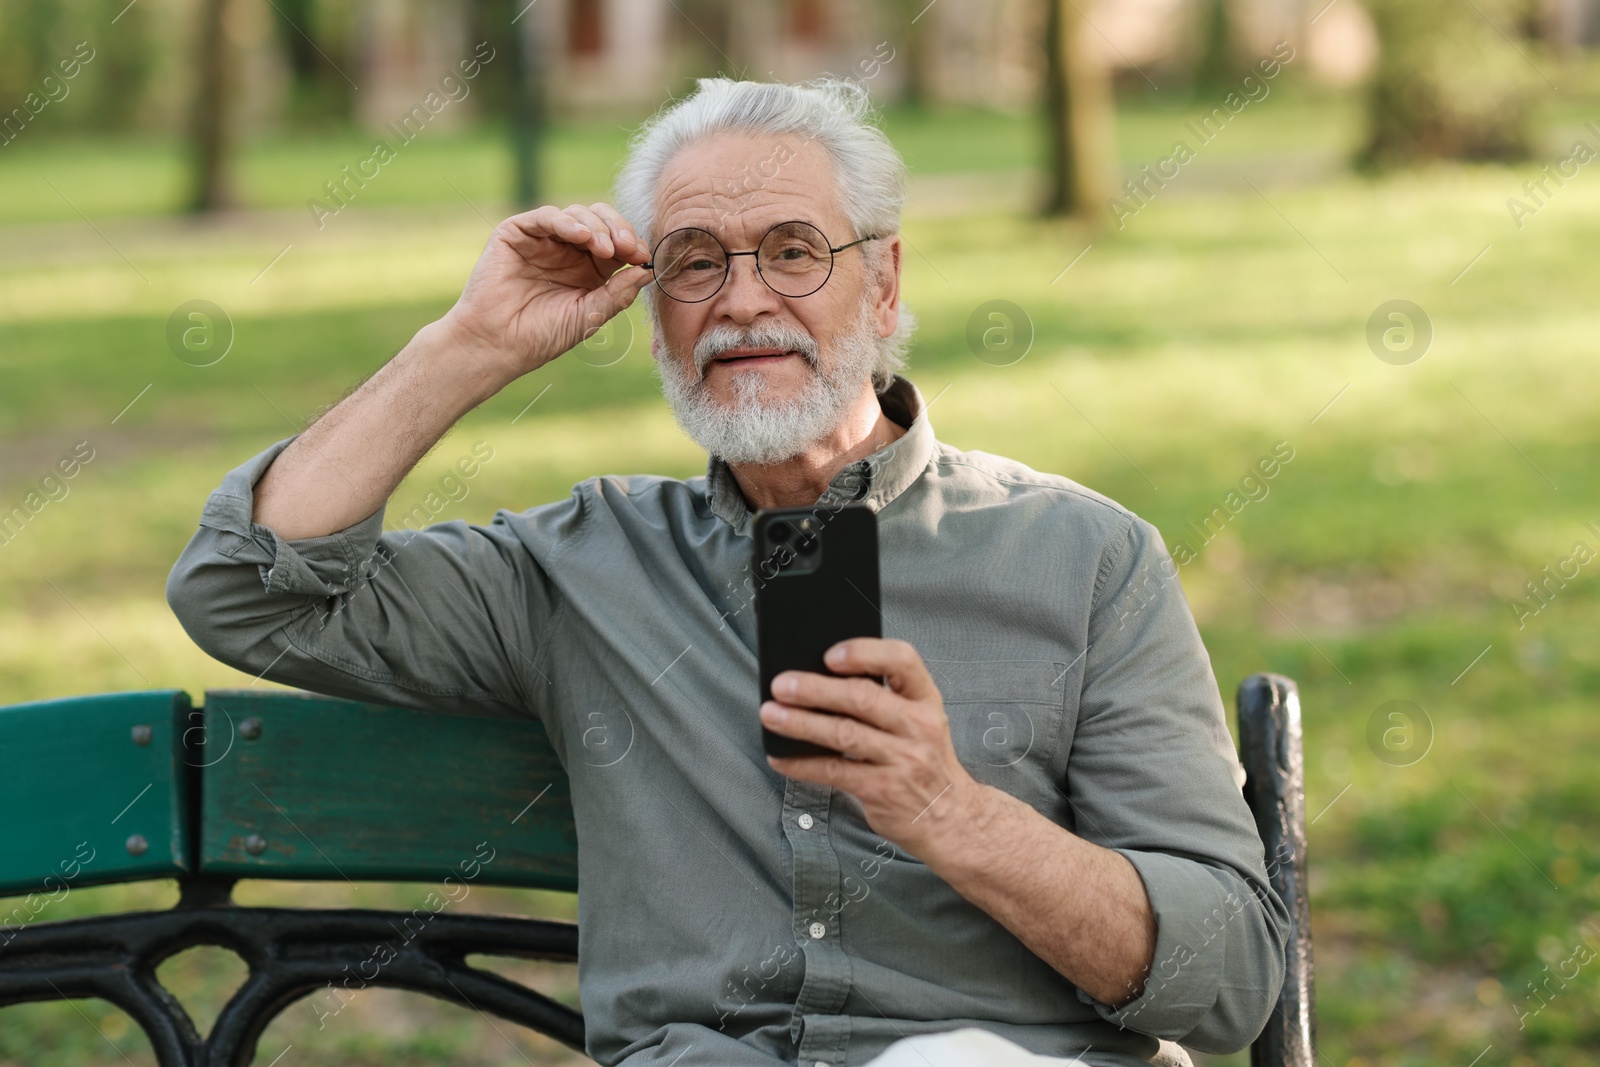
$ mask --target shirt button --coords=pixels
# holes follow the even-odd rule
[[[814,825],[814,818],[808,813],[801,813],[797,821],[800,828],[808,830]]]
[[[824,924],[820,922],[813,922],[809,928],[809,934],[814,939],[820,939],[826,935],[826,928]]]

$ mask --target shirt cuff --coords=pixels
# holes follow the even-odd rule
[[[1118,848],[1114,849],[1133,864],[1144,884],[1158,929],[1152,962],[1140,996],[1119,1008],[1113,1009],[1079,989],[1076,995],[1108,1022],[1156,1037],[1177,1041],[1194,1030],[1214,1007],[1225,976],[1227,925],[1244,909],[1255,906],[1246,894],[1227,891],[1217,877],[1202,864],[1166,854]]]
[[[280,441],[228,473],[206,501],[199,525],[232,535],[224,539],[223,553],[237,562],[256,563],[266,592],[289,595],[341,596],[357,586],[365,565],[377,553],[386,506],[381,504],[373,514],[343,530],[326,535],[290,541],[280,537],[273,529],[254,522],[254,485],[295,437]]]

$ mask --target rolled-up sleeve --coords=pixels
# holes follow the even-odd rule
[[[1284,976],[1289,913],[1268,882],[1261,840],[1241,791],[1243,771],[1227,729],[1215,678],[1172,562],[1158,533],[1145,521],[1131,517],[1126,529],[1109,540],[1102,552],[1089,628],[1084,684],[1066,784],[1079,835],[1125,855],[1142,878],[1158,927],[1153,959],[1140,996],[1114,1009],[1078,992],[1107,1021],[1205,1052],[1226,1053],[1244,1048],[1259,1035],[1275,1006]]]
[[[218,660],[258,677],[340,697],[412,707],[452,707],[518,715],[538,714],[543,672],[538,660],[540,631],[552,612],[553,586],[500,511],[488,527],[453,520],[416,530],[383,530],[384,507],[346,529],[321,537],[287,540],[253,520],[255,483],[293,439],[282,440],[227,474],[205,503],[197,530],[169,574],[166,590],[169,605],[195,644]]]

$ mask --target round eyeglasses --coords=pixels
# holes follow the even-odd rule
[[[783,297],[805,297],[819,290],[831,276],[835,254],[879,236],[870,235],[837,247],[831,247],[822,231],[802,220],[779,223],[767,231],[754,251],[729,252],[711,232],[692,226],[671,231],[656,245],[651,261],[642,266],[654,272],[654,281],[662,293],[677,301],[689,303],[703,302],[716,294],[727,280],[733,256],[754,256],[758,274],[769,288]]]

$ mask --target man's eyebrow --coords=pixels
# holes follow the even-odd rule
[[[831,242],[835,239],[829,232],[827,228],[809,218],[798,215],[786,215],[764,226],[756,228],[759,234],[757,241],[776,226],[790,222],[803,222],[815,228]],[[669,226],[662,224],[657,225],[661,238],[679,229],[696,228],[710,233],[726,246],[729,244],[720,225],[715,228],[710,224],[683,223]],[[728,217],[728,212],[719,216],[719,221]]]

